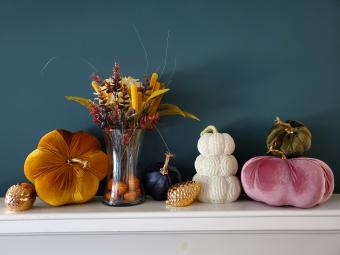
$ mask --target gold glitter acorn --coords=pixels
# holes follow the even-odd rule
[[[192,204],[197,197],[199,195],[201,186],[200,183],[193,181],[186,181],[188,182],[184,182],[178,183],[170,187],[168,191],[166,204],[170,206],[177,207],[183,207]]]
[[[20,183],[22,184],[17,184],[10,187],[7,191],[5,197],[4,203],[7,208],[12,211],[21,211],[28,210],[32,207],[34,202],[36,198],[36,192],[34,186],[30,184],[26,183]]]

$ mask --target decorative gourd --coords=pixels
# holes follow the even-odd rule
[[[241,191],[240,182],[236,176],[206,176],[197,174],[193,177],[193,181],[196,181],[201,184],[201,190],[198,199],[202,202],[217,203],[221,203],[232,202],[238,199]]]
[[[73,203],[82,203],[87,201],[95,195],[98,189],[99,181],[105,177],[108,169],[108,158],[106,154],[101,151],[101,146],[98,140],[91,134],[81,131],[74,133],[64,130],[55,130],[48,133],[41,138],[36,150],[29,154],[25,162],[24,171],[27,178],[34,183],[38,196],[47,203],[54,206],[58,206]]]
[[[198,149],[201,154],[195,159],[195,167],[197,174],[193,177],[193,181],[198,181],[201,185],[201,190],[198,198],[201,202],[220,203],[233,202],[239,197],[241,190],[239,179],[235,175],[237,171],[238,165],[236,158],[232,154],[235,148],[235,143],[232,137],[226,133],[218,133],[216,127],[212,126],[207,126],[201,133],[198,143]]]
[[[195,163],[195,168],[198,174],[202,175],[211,176],[226,176],[235,175],[237,171],[238,167],[238,164],[236,158],[232,155],[206,156],[200,155],[196,158]]]
[[[277,117],[275,121],[275,125],[270,131],[267,137],[267,146],[270,151],[275,155],[281,156],[282,152],[286,157],[294,157],[301,156],[310,149],[311,145],[312,136],[310,131],[303,123],[296,121],[291,121],[289,120],[285,122],[282,121]]]
[[[172,158],[174,155],[169,152],[165,152],[165,160],[164,164],[160,163],[160,162],[150,166],[146,170],[144,180],[144,186],[146,194],[150,195],[153,199],[160,201],[166,200],[169,187],[181,181],[181,176],[178,170],[173,166],[169,166],[170,158]]]
[[[5,196],[4,203],[7,209],[17,212],[31,209],[35,201],[36,197],[36,192],[34,186],[28,183],[19,183],[21,184],[16,184],[11,186],[7,191]]]
[[[213,126],[209,126],[201,132],[201,136],[198,142],[197,146],[198,150],[202,155],[207,156],[225,155],[229,155],[233,153],[235,148],[235,143],[233,139],[229,134],[225,133],[218,133],[218,130]]]
[[[259,156],[251,159],[244,164],[241,174],[241,179],[244,190],[248,196],[255,200],[263,202],[271,205],[278,206],[289,205],[304,208],[309,208],[326,201],[331,197],[334,187],[334,177],[331,169],[327,164],[317,159],[311,158],[304,158],[282,159],[277,157],[267,156]]]

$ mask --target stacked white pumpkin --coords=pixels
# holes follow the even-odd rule
[[[209,126],[203,130],[199,139],[197,147],[200,154],[196,159],[195,164],[195,168],[197,173],[193,178],[193,180],[199,182],[201,185],[201,191],[198,198],[201,202],[218,203],[234,202],[239,197],[241,190],[239,179],[235,176],[237,172],[238,166],[236,158],[232,155],[235,149],[235,143],[232,137],[226,133],[219,133],[215,126]]]

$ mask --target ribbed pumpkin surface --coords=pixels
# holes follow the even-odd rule
[[[87,201],[93,197],[97,192],[100,180],[106,176],[108,165],[108,157],[101,149],[99,141],[91,134],[81,131],[74,133],[64,130],[53,130],[42,137],[37,147],[33,152],[29,154],[25,162],[24,171],[26,176],[35,186],[38,196],[50,205],[56,206],[73,203],[82,203]]]

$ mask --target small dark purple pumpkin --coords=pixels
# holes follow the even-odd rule
[[[152,165],[147,168],[145,172],[144,180],[143,184],[147,195],[149,195],[155,200],[161,201],[166,200],[169,187],[181,181],[181,175],[176,167],[169,165],[170,160],[174,155],[169,152],[165,153],[165,162],[163,163],[159,162]]]

